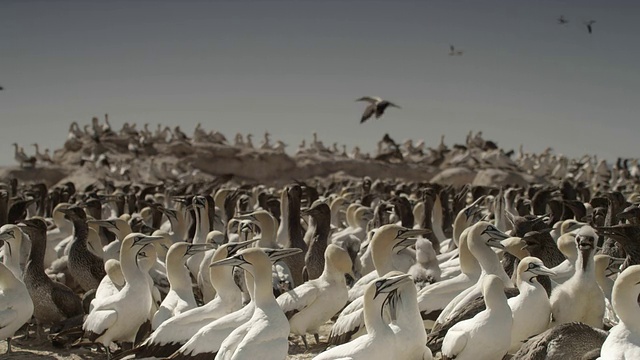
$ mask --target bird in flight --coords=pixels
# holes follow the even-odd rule
[[[362,115],[360,123],[364,123],[366,121],[375,114],[376,119],[382,116],[386,108],[390,106],[396,108],[400,108],[400,106],[386,100],[384,100],[378,97],[370,97],[366,96],[355,100],[358,101],[365,101],[369,103]]]
[[[463,52],[462,50],[455,50],[455,47],[452,45],[450,45],[450,49],[449,56],[460,56],[464,53]]]
[[[0,91],[3,90],[5,89],[1,86],[0,87]]]
[[[563,25],[567,24],[570,21],[568,20],[562,15],[559,15],[561,16],[557,19],[558,23],[558,24]]]
[[[590,20],[584,23],[586,26],[589,34],[593,33],[592,32],[592,23],[593,25],[596,21],[594,20]]]

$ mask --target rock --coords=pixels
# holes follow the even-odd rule
[[[432,178],[429,182],[445,185],[461,186],[472,183],[476,177],[477,174],[476,171],[467,168],[459,167],[455,167],[443,170]]]
[[[517,172],[509,171],[498,169],[484,169],[479,171],[473,180],[472,184],[476,186],[502,187],[508,185],[526,186],[530,183],[525,179],[523,175]]]

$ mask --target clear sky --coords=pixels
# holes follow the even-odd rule
[[[70,122],[89,123],[91,118],[108,112],[113,126],[118,130],[123,122],[180,125],[189,135],[199,121],[207,129],[218,129],[231,141],[237,132],[254,133],[254,143],[258,145],[265,129],[289,145],[288,151],[295,151],[301,139],[317,132],[326,145],[336,142],[371,150],[386,131],[399,142],[410,137],[436,147],[442,133],[448,144],[464,142],[468,130],[479,130],[508,150],[524,143],[525,149],[539,151],[549,146],[566,155],[579,156],[587,152],[608,158],[639,156],[640,94],[639,1],[578,0],[564,1],[477,0],[363,1],[86,1],[2,1],[0,8],[0,85],[6,89],[0,92],[0,164],[13,164],[12,142],[17,141],[31,154],[34,140],[45,147],[62,147]],[[353,101],[364,95],[385,97],[403,107],[389,109],[383,118],[360,125],[358,120],[366,104]],[[449,43],[464,51],[464,56],[448,57]],[[583,22],[594,18],[593,34],[588,34]],[[561,13],[571,22],[563,27],[555,22]]]

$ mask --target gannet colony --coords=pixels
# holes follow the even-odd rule
[[[177,127],[126,124],[119,130],[112,128],[107,115],[83,126],[73,122],[63,147],[52,152],[13,143],[16,165],[0,172],[0,333],[2,358],[31,358],[46,349],[52,358],[97,359],[363,359],[367,360],[486,359],[640,359],[640,167],[637,159],[619,159],[614,165],[590,155],[573,159],[547,149],[541,153],[507,150],[471,131],[463,144],[427,146],[422,140],[399,143],[385,133],[374,155],[337,144],[325,144],[315,135],[287,154],[286,144],[265,133],[261,142],[239,133],[231,142],[222,134],[198,125],[191,137]],[[360,121],[382,116],[386,108],[399,106],[380,98],[363,97],[368,104]]]

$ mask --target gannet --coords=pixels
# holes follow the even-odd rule
[[[31,239],[31,250],[29,255],[29,259],[25,268],[23,279],[34,305],[34,316],[38,325],[38,336],[41,337],[42,324],[53,324],[72,317],[83,314],[83,308],[79,297],[70,289],[66,286],[60,283],[52,281],[45,273],[44,264],[44,260],[46,245],[46,223],[38,217],[22,221],[19,225],[22,231]]]
[[[146,246],[160,239],[159,237],[148,236],[141,233],[132,233],[123,239],[120,255],[120,264],[126,283],[120,292],[100,302],[87,317],[83,324],[84,336],[93,342],[102,344],[110,355],[109,347],[115,341],[123,341],[133,343],[139,328],[148,319],[153,299],[150,291],[146,291],[148,284],[145,272],[140,267],[137,260],[138,254],[143,251]]]
[[[34,305],[26,286],[19,278],[15,276],[11,270],[7,268],[4,264],[0,263],[0,339],[7,339],[7,354],[11,354],[11,339],[16,331],[31,319],[34,311]]]
[[[271,267],[270,257],[259,247],[242,250],[232,257],[212,263],[211,266],[218,266],[229,265],[238,266],[252,274],[255,280],[253,299],[255,306],[254,312],[251,319],[231,332],[227,338],[223,341],[215,358],[219,360],[242,359],[253,359],[257,358],[279,360],[285,358],[288,352],[288,343],[287,339],[290,329],[288,321],[275,299],[272,291],[269,271]],[[301,249],[281,249],[277,250],[287,257],[301,252]]]
[[[387,107],[391,106],[392,107],[400,108],[400,106],[386,100],[384,100],[378,97],[369,97],[365,96],[356,100],[357,101],[365,101],[371,104],[367,107],[363,113],[361,118],[360,123],[364,123],[366,121],[375,114],[376,119],[380,118],[383,114]]]
[[[0,244],[2,244],[2,262],[14,275],[17,279],[22,279],[23,275],[23,269],[21,263],[23,251],[23,233],[17,225],[7,224],[0,227]]]
[[[463,291],[477,283],[482,271],[482,269],[470,250],[467,243],[467,239],[470,229],[462,232],[459,238],[459,262],[461,270],[460,274],[452,278],[441,281],[428,286],[419,291],[418,296],[418,302],[421,315],[424,320],[435,321],[447,304]]]
[[[196,307],[197,306],[191,285],[191,281],[188,270],[185,266],[186,260],[189,256],[212,248],[213,244],[191,244],[184,242],[174,243],[169,249],[166,257],[167,275],[170,285],[170,289],[157,311],[153,316],[152,325],[153,330],[157,329],[164,321],[174,316]]]
[[[205,255],[200,265],[200,269],[198,273],[197,283],[202,295],[202,302],[207,303],[215,298],[216,290],[211,281],[210,272],[207,265],[210,264],[214,254],[218,246],[224,243],[224,233],[217,230],[213,230],[207,234],[206,244],[211,247],[210,249],[205,251]]]
[[[430,240],[423,237],[419,237],[416,242],[416,263],[409,268],[408,273],[411,275],[419,290],[430,284],[440,281],[441,270],[438,263],[435,250],[434,250]]]
[[[504,248],[500,241],[509,237],[489,223],[484,221],[480,221],[473,226],[467,238],[469,248],[479,263],[483,271],[483,274],[491,274],[496,275],[503,280],[505,287],[513,287],[513,283],[502,267],[496,254],[490,247]],[[477,297],[482,293],[483,285],[482,275],[476,284],[465,290],[456,296],[443,310],[436,320],[436,325],[444,323],[449,317],[454,315],[456,311]]]
[[[556,283],[560,284],[571,278],[575,272],[575,264],[578,257],[578,252],[575,240],[575,234],[571,233],[567,233],[558,237],[557,244],[558,248],[566,258],[566,260],[551,269],[557,274],[551,277]]]
[[[620,321],[618,324],[611,329],[601,349],[601,355],[599,359],[605,360],[624,359],[636,359],[640,358],[640,310],[637,300],[640,289],[638,285],[640,282],[640,265],[634,265],[627,268],[619,275],[614,284],[612,296],[612,301],[614,309]]]
[[[540,359],[551,360],[578,359],[595,359],[607,336],[607,332],[578,322],[572,322],[555,326],[542,333],[531,338],[524,343],[518,352],[514,355],[513,359],[524,360],[536,360]],[[589,356],[596,350],[596,357]]]
[[[107,275],[103,278],[100,284],[96,290],[94,299],[91,302],[89,307],[90,311],[101,301],[108,298],[112,295],[117,294],[125,284],[125,280],[121,269],[119,260],[110,259],[105,262],[105,271]]]
[[[596,281],[594,261],[593,257],[598,236],[590,226],[584,226],[578,232],[575,238],[579,254],[575,264],[576,269],[574,274],[569,280],[553,289],[550,299],[552,310],[552,317],[551,326],[574,321],[579,321],[597,328],[602,328],[605,309],[605,298],[603,293]]]
[[[324,263],[325,257],[325,251],[328,245],[328,239],[330,231],[331,215],[331,210],[327,204],[320,202],[301,214],[308,215],[313,219],[314,227],[309,244],[309,247],[305,257],[305,266],[303,269],[303,277],[305,281],[315,279],[321,276],[326,268]]]
[[[70,203],[58,203],[53,210],[52,215],[52,219],[56,227],[53,229],[47,231],[47,251],[45,257],[45,267],[48,267],[59,257],[55,250],[58,244],[65,239],[72,236],[73,232],[73,227],[71,223],[65,219],[65,215],[61,210],[70,206]]]
[[[348,296],[348,291],[344,274],[349,274],[353,276],[351,259],[345,250],[334,244],[329,244],[326,249],[324,256],[324,270],[318,278],[309,281],[279,296],[277,302],[288,318],[292,333],[301,336],[306,348],[308,348],[306,333],[313,333],[317,344],[319,340],[318,333],[319,327],[341,310],[347,302]]]
[[[450,47],[449,56],[459,56],[463,55],[463,51],[461,50],[456,50],[454,46],[455,45],[451,45],[450,44],[449,49]]]
[[[405,283],[411,283],[410,275],[405,274],[381,277],[368,284],[363,296],[364,300],[364,318],[367,334],[347,343],[338,346],[328,350],[313,358],[316,360],[336,360],[340,359],[383,360],[396,358],[396,337],[394,332],[390,326],[386,323],[382,316],[384,304],[391,302],[391,298],[395,296],[395,291]]]
[[[467,359],[501,359],[509,349],[511,341],[511,333],[513,321],[512,314],[504,294],[504,281],[497,276],[489,274],[484,277],[482,292],[485,300],[486,310],[478,314],[474,318],[457,323],[445,335],[442,346],[443,360],[452,359],[462,360]]]
[[[561,14],[557,20],[558,24],[563,25],[567,24],[570,21],[568,20],[562,15]]]
[[[88,227],[86,220],[86,214],[84,210],[77,205],[61,210],[74,225],[74,238],[71,243],[69,254],[68,267],[71,274],[81,287],[85,291],[96,289],[105,275],[104,264],[102,259],[89,251],[87,247]]]
[[[508,299],[508,303],[511,309],[513,318],[513,324],[511,334],[511,342],[510,353],[515,353],[527,339],[544,331],[548,328],[551,312],[551,307],[548,296],[545,290],[537,280],[537,276],[542,275],[550,276],[555,274],[550,269],[546,268],[541,260],[535,257],[526,257],[518,263],[516,285],[519,291],[517,296]],[[535,317],[530,315],[535,313]]]
[[[409,281],[405,281],[397,289],[389,300],[389,310],[391,321],[390,326],[395,335],[396,343],[395,357],[399,359],[416,360],[432,360],[432,355],[431,350],[426,346],[427,336],[422,320],[420,316],[417,301],[417,291],[415,285]],[[389,272],[386,277],[395,276],[402,276],[403,272]]]
[[[376,279],[380,276],[396,270],[393,266],[391,259],[391,254],[396,247],[405,247],[416,241],[412,237],[424,234],[430,231],[425,229],[413,229],[405,228],[396,224],[386,224],[377,229],[371,241],[370,247],[372,247],[375,270],[371,272],[357,281],[349,292],[349,297],[352,301],[341,313],[332,328],[329,337],[329,344],[341,344],[346,342],[355,337],[362,335],[364,330],[364,320],[363,311],[364,299],[361,295],[357,297],[357,294],[362,294],[367,285]]]
[[[195,211],[196,217],[195,223],[196,229],[192,243],[195,244],[206,244],[206,237],[210,230],[210,224],[208,212],[209,210],[209,204],[204,196],[194,196],[192,202]],[[198,274],[200,269],[200,265],[204,257],[204,253],[200,252],[195,254],[187,259],[187,266],[194,278],[198,279]]]
[[[178,350],[169,357],[171,359],[209,359],[214,358],[222,343],[234,329],[247,322],[254,314],[255,303],[253,297],[243,308],[220,318],[198,329],[196,334]],[[286,257],[293,250],[287,249],[264,249],[272,263],[279,261],[282,257]],[[254,292],[254,279],[250,272],[244,270],[245,279],[249,293],[253,296]]]
[[[205,326],[224,316],[240,309],[241,305],[241,292],[234,280],[232,267],[210,267],[208,271],[216,291],[216,297],[202,306],[184,312],[169,319],[157,328],[145,342],[132,351],[136,358],[143,358],[152,356],[159,357],[169,356],[177,350]],[[256,242],[256,240],[250,240],[245,242],[235,243],[228,243],[220,246],[214,253],[211,263],[234,255],[240,250]]]
[[[589,34],[593,33],[592,32],[592,25],[597,21],[593,20],[589,20],[584,23],[587,28]]]

